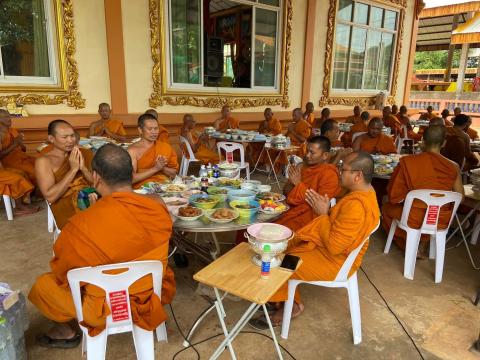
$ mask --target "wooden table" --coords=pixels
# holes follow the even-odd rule
[[[267,281],[260,278],[260,268],[253,263],[251,259],[255,254],[247,243],[241,243],[231,250],[195,274],[193,278],[200,283],[205,284],[214,288],[216,299],[215,303],[204,315],[208,313],[211,309],[215,308],[224,333],[225,339],[209,359],[217,359],[227,346],[233,359],[237,359],[231,343],[260,307],[262,307],[272,336],[279,359],[283,359],[265,304],[293,274],[294,272],[280,268],[273,268]],[[224,320],[226,316],[222,300],[228,292],[252,303],[229,333]],[[193,331],[198,325],[198,321],[187,336],[188,341]],[[224,291],[225,295],[221,296],[219,290]],[[199,321],[204,320],[200,317]]]

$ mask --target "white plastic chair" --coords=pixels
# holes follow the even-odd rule
[[[352,137],[352,144],[353,144],[357,137],[361,136],[362,135],[367,133],[365,132],[357,132],[353,134]]]
[[[477,214],[475,218],[470,242],[472,245],[476,245],[477,243],[478,237],[480,233],[480,214]]]
[[[187,176],[190,163],[195,162],[199,162],[200,160],[196,158],[190,144],[186,138],[182,136],[179,136],[180,141],[180,146],[182,153],[182,158],[180,166],[180,175],[183,176]],[[186,148],[188,154],[185,154],[185,149]],[[186,147],[181,146],[183,143]]]
[[[311,285],[335,288],[346,288],[348,293],[350,311],[352,324],[353,336],[353,341],[355,345],[359,344],[362,340],[361,327],[361,317],[359,296],[357,276],[357,271],[348,277],[351,268],[360,251],[367,240],[379,227],[379,222],[372,232],[363,240],[359,246],[350,253],[333,281],[306,281],[294,279],[288,281],[288,299],[285,303],[282,325],[281,337],[287,339],[288,337],[290,324],[295,292],[298,285],[303,283]]]
[[[219,158],[219,159],[223,158],[221,154],[223,149],[226,153],[230,152],[233,153],[234,151],[239,150],[240,152],[240,162],[235,162],[239,167],[239,176],[242,169],[246,170],[246,179],[250,181],[250,170],[249,163],[245,161],[245,151],[243,145],[239,143],[229,142],[218,142],[217,147]]]
[[[142,360],[154,360],[154,353],[153,332],[142,329],[132,322],[129,293],[129,286],[144,276],[151,274],[153,281],[153,292],[161,298],[163,267],[161,261],[137,261],[93,267],[88,267],[70,270],[67,275],[76,310],[77,318],[79,323],[83,320],[82,303],[82,297],[80,285],[81,282],[97,286],[105,290],[107,303],[112,312],[106,319],[106,328],[102,333],[93,337],[89,337],[87,328],[80,324],[83,334],[82,352],[87,351],[87,360],[101,360],[105,358],[107,339],[108,335],[126,332],[132,332],[136,351],[137,359]],[[125,311],[119,306],[118,318],[114,320],[111,299],[116,295],[118,305],[126,305]],[[167,341],[167,334],[164,322],[156,329],[157,339]],[[106,274],[105,270],[126,269],[126,271],[118,274]]]
[[[397,153],[400,154],[402,146],[403,146],[404,142],[404,140],[411,140],[408,136],[407,127],[406,125],[402,125],[402,129],[400,134],[397,137],[395,141],[396,149],[397,149]],[[404,135],[404,137],[400,137],[401,133],[405,134]]]
[[[52,211],[49,203],[46,200],[47,208],[47,226],[48,232],[53,233],[53,242],[55,243],[57,239],[61,232],[57,225]]]
[[[440,283],[442,279],[445,252],[446,236],[451,223],[455,215],[462,198],[461,194],[456,192],[426,189],[424,190],[413,190],[408,193],[404,203],[402,214],[400,221],[395,219],[392,222],[384,251],[386,255],[389,251],[397,226],[405,231],[407,236],[406,241],[404,272],[404,277],[413,280],[417,254],[421,234],[430,234],[430,242],[429,259],[435,259],[435,283]],[[426,204],[427,208],[423,222],[419,229],[413,229],[408,226],[408,220],[410,212],[414,199],[418,199]],[[451,217],[446,228],[441,230],[437,229],[441,207],[449,203],[453,203],[453,209]]]
[[[15,202],[10,196],[6,195],[2,195],[5,207],[7,218],[9,221],[13,220],[13,208],[15,208]]]

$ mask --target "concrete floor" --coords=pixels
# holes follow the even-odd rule
[[[403,254],[393,246],[389,255],[383,255],[386,234],[380,230],[375,235],[363,263],[363,269],[379,290],[417,344],[425,359],[480,359],[480,355],[474,354],[468,350],[478,335],[480,328],[479,309],[473,306],[471,300],[480,284],[479,273],[472,268],[463,247],[447,250],[443,281],[439,286],[434,284],[434,262],[425,260],[417,262],[414,281],[403,278]],[[375,289],[369,282],[364,273],[359,272],[359,282],[362,319],[363,342],[357,346],[352,344],[351,327],[347,296],[344,290],[312,287],[303,287],[302,292],[306,307],[305,312],[292,322],[289,340],[279,341],[297,359],[421,359],[412,343]],[[0,216],[0,237],[2,265],[0,280],[6,282],[26,295],[37,275],[49,270],[48,263],[52,253],[52,236],[46,230],[46,210],[32,216],[7,221],[1,205]],[[185,269],[174,268],[177,280],[177,294],[172,305],[181,328],[185,332],[208,303],[191,278],[200,265],[190,256],[191,266]],[[81,355],[80,347],[69,350],[46,349],[35,345],[35,336],[49,328],[50,324],[29,302],[28,310],[31,323],[26,335],[29,358],[37,360],[48,359],[79,359]],[[255,334],[242,334],[233,343],[239,359],[276,359],[273,344],[269,339]],[[135,359],[133,343],[129,334],[110,336],[107,351],[107,359]],[[182,338],[171,316],[167,322],[169,342],[155,344],[157,359],[172,359],[174,354],[182,348]],[[221,332],[217,318],[213,314],[208,317],[194,337],[195,342]],[[225,304],[229,323],[233,324],[247,306],[247,302],[227,300]],[[221,337],[196,346],[202,358],[207,359],[219,343]],[[197,359],[196,355],[192,349],[180,354],[176,359]],[[475,258],[480,259],[480,251],[478,246],[473,249]],[[230,359],[226,351],[221,358]],[[284,353],[285,360],[290,358]]]

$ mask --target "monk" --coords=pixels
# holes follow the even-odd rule
[[[26,154],[26,148],[23,142],[23,134],[19,134],[17,130],[11,127],[12,124],[10,115],[7,110],[0,109],[0,161],[2,161],[3,166],[7,168],[11,168],[20,170],[27,174],[29,180],[33,185],[37,184],[35,173],[35,157]]]
[[[422,137],[422,135],[415,132],[414,133],[413,127],[410,122],[410,119],[405,115],[401,115],[399,120],[402,126],[401,132],[400,135],[402,138],[405,137],[404,131],[406,128],[406,134],[408,138],[413,140],[416,142],[421,141]]]
[[[29,181],[27,175],[19,170],[13,169],[4,169],[0,161],[0,195],[6,195],[15,201],[15,208],[13,211],[15,216],[22,216],[35,213],[39,211],[39,207],[35,207],[28,204],[30,201],[30,193],[33,191],[34,187]]]
[[[396,148],[392,138],[389,136],[382,133],[383,123],[382,119],[376,117],[369,121],[367,133],[361,135],[356,138],[353,144],[353,151],[357,152],[362,150],[371,154],[382,154],[384,155],[392,153],[396,153]]]
[[[305,156],[304,163],[296,167],[290,165],[288,173],[288,181],[284,188],[284,193],[287,197],[286,201],[291,208],[280,217],[275,223],[285,225],[295,232],[315,218],[316,216],[311,206],[306,202],[305,197],[307,190],[311,189],[330,198],[334,198],[341,192],[338,171],[335,165],[329,163],[330,151],[330,143],[329,139],[323,136],[314,136],[308,139],[307,148],[307,152]]]
[[[444,121],[445,125],[446,126],[450,127],[453,126],[453,122],[447,119],[450,115],[449,111],[448,109],[444,109],[441,113],[441,117]]]
[[[312,130],[312,134],[314,135],[318,135],[320,134],[320,130],[322,123],[330,118],[331,112],[329,108],[323,108],[321,112],[321,116],[320,118],[315,120],[315,121],[312,126],[311,124]]]
[[[163,126],[160,124],[158,124],[159,130],[158,140],[162,142],[166,142],[166,143],[170,144],[170,138],[168,130]],[[144,113],[147,114],[152,115],[157,121],[158,122],[159,121],[159,117],[158,112],[154,109],[149,109]]]
[[[360,115],[360,121],[356,123],[351,127],[350,132],[352,136],[352,138],[355,133],[363,132],[367,132],[368,130],[368,124],[370,120],[370,115],[367,111],[363,111]]]
[[[47,153],[51,151],[54,147],[52,143],[48,143],[49,144],[40,150],[41,151],[36,150],[42,155]],[[79,143],[80,139],[80,135],[78,131],[74,131],[75,139],[75,145],[80,147]]]
[[[98,109],[98,114],[100,115],[100,119],[92,123],[91,124],[89,130],[89,136],[105,136],[122,143],[126,141],[126,132],[123,126],[123,122],[119,120],[115,120],[110,118],[112,112],[109,104],[105,103],[100,103]]]
[[[264,119],[259,125],[258,130],[259,134],[266,134],[274,136],[278,135],[282,133],[282,126],[279,120],[275,118],[273,112],[271,108],[266,108],[264,111]],[[251,158],[256,162],[258,159],[258,164],[263,164],[265,161],[266,155],[264,151],[261,159],[259,159],[263,149],[264,145],[263,143],[252,143],[248,145],[251,150]]]
[[[147,114],[143,114],[138,119],[138,129],[141,140],[135,143],[128,148],[132,161],[134,171],[133,178],[134,187],[139,188],[144,184],[150,182],[165,182],[173,177],[177,174],[179,167],[177,159],[177,154],[169,144],[158,140],[159,132],[158,120],[154,116]]]
[[[320,195],[313,190],[306,191],[306,200],[312,208],[316,215],[314,219],[296,232],[294,238],[285,252],[299,257],[304,261],[296,270],[291,278],[309,281],[330,281],[334,280],[349,254],[363,242],[378,225],[380,213],[376,201],[375,193],[370,184],[374,167],[374,162],[370,155],[363,153],[353,153],[347,156],[340,171],[341,177],[341,185],[348,190],[348,194],[344,197],[330,210],[329,196]],[[285,302],[288,297],[288,282],[286,282],[269,301],[274,302]],[[367,239],[353,264],[349,274],[353,274],[360,266],[369,244]],[[292,314],[292,319],[304,311],[304,306],[299,296],[297,287]],[[283,306],[280,307],[271,317],[272,324],[276,326],[281,324],[283,316]],[[258,329],[268,328],[264,318],[251,320],[250,324]]]
[[[186,139],[189,143],[192,149],[195,154],[195,158],[199,160],[204,164],[214,163],[218,163],[219,161],[218,153],[212,150],[208,142],[209,138],[208,134],[205,133],[199,134],[195,131],[196,122],[191,114],[185,114],[183,118],[183,125],[180,131],[180,135]],[[184,154],[188,154],[188,152],[184,150]]]
[[[435,117],[438,116],[432,111],[434,110],[432,106],[428,106],[426,110],[427,110],[426,112],[421,114],[419,118],[421,120],[430,120]]]
[[[221,110],[221,117],[219,118],[214,122],[214,126],[217,131],[224,132],[228,129],[238,129],[239,127],[240,122],[239,120],[232,117],[231,114],[230,108],[228,105],[224,105]]]
[[[435,117],[429,121],[429,126],[436,126],[434,125],[442,126],[446,126],[445,123],[444,118],[440,117]]]
[[[392,104],[391,111],[391,115],[392,115],[398,118],[399,113],[399,109],[397,105],[395,103],[393,106]]]
[[[454,117],[455,117],[461,114],[462,112],[461,108],[459,107],[455,107],[454,110]]]
[[[321,135],[328,138],[332,147],[330,154],[330,158],[329,162],[335,165],[339,163],[345,157],[352,152],[352,148],[344,148],[342,142],[338,138],[340,133],[339,129],[338,122],[332,119],[328,119],[322,123],[321,130]]]
[[[464,130],[470,138],[472,140],[477,140],[479,137],[478,132],[475,130],[471,128],[472,120],[472,119],[469,115],[467,125]]]
[[[54,256],[50,263],[51,272],[39,276],[30,291],[29,299],[44,316],[55,322],[54,327],[37,339],[40,346],[65,348],[78,346],[82,335],[76,332],[76,313],[67,277],[68,271],[77,268],[143,260],[157,260],[163,262],[163,272],[161,298],[153,293],[151,275],[144,277],[129,287],[132,320],[135,324],[146,330],[153,330],[166,320],[167,316],[162,305],[171,303],[175,292],[175,282],[173,273],[167,264],[169,240],[172,232],[172,222],[164,203],[156,196],[135,194],[132,190],[132,166],[129,154],[120,147],[108,143],[97,151],[92,162],[93,176],[93,184],[102,197],[89,208],[70,219],[62,231],[54,246]],[[104,331],[106,318],[111,312],[106,305],[105,292],[92,284],[82,284],[83,320],[80,324],[87,328],[90,336],[96,336]]]
[[[350,116],[346,118],[345,123],[356,124],[362,121],[361,116],[361,107],[357,105],[353,107],[353,115]],[[351,132],[346,132],[341,136],[341,140],[343,144],[344,147],[351,147],[352,145],[352,132],[350,131]]]
[[[305,106],[306,110],[303,115],[304,120],[306,120],[310,125],[312,127],[315,121],[314,110],[314,106],[312,102],[307,102]]]
[[[444,126],[433,125],[426,128],[423,136],[424,150],[421,154],[411,155],[402,157],[399,164],[395,169],[389,182],[387,189],[389,202],[383,205],[382,210],[383,225],[388,234],[393,219],[400,220],[403,209],[403,203],[408,193],[413,190],[424,189],[455,191],[464,194],[460,170],[458,165],[440,154],[440,150],[445,141],[446,130]],[[415,200],[409,216],[408,223],[410,227],[418,229],[422,225],[426,210],[426,206],[423,202]],[[441,208],[439,223],[439,229],[446,228],[451,215],[451,210]],[[405,249],[406,232],[397,227],[394,240],[401,248]],[[430,236],[421,237],[423,244],[420,248],[422,257],[428,255],[428,243]]]
[[[303,119],[301,109],[296,107],[292,112],[292,122],[288,127],[287,131],[286,136],[290,137],[292,145],[301,147],[297,155],[303,157],[306,152],[306,141],[311,133],[311,127],[306,120]]]
[[[446,143],[442,151],[442,155],[457,163],[462,171],[466,171],[470,170],[478,165],[478,159],[471,150],[470,145],[470,139],[468,135],[465,131],[465,129],[469,120],[467,115],[461,114],[454,117],[454,127],[447,127]]]
[[[50,204],[57,226],[61,229],[74,214],[80,211],[77,205],[78,195],[81,190],[88,187],[92,184],[91,166],[91,162],[93,155],[90,150],[77,147],[76,143],[74,131],[71,125],[67,122],[63,120],[53,120],[48,126],[48,141],[53,144],[54,149],[37,159],[35,165],[35,171],[38,181],[38,185],[44,197]]]
[[[401,132],[401,124],[399,120],[394,116],[392,114],[390,106],[385,106],[383,109],[383,123],[385,127],[389,127],[391,130],[391,134],[395,137],[397,137]]]

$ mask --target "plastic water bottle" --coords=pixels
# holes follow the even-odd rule
[[[208,177],[208,172],[205,166],[206,165],[201,165],[200,171],[199,172],[199,176],[200,178],[207,177]]]
[[[213,177],[215,178],[219,178],[220,176],[220,172],[218,166],[219,165],[214,165],[213,170]]]
[[[208,177],[213,177],[213,169],[211,163],[209,163],[207,167],[207,171]]]
[[[287,137],[286,140],[286,148],[289,148],[291,145],[291,141],[290,137]]]
[[[261,259],[262,259],[261,266],[261,278],[265,280],[269,278],[270,273],[271,259],[271,247],[269,244],[265,244],[263,248],[263,253]]]

